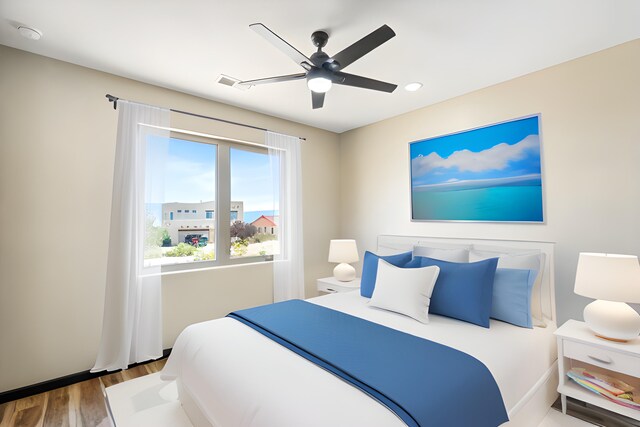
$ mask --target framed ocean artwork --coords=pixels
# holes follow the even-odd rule
[[[411,210],[413,221],[471,221],[544,223],[541,156],[540,115],[534,115],[509,121],[447,135],[431,138],[410,143]]]

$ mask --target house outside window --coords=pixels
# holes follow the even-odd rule
[[[261,233],[275,235],[277,230],[277,225],[279,220],[278,216],[268,215],[262,215],[250,224],[257,228],[258,232]]]

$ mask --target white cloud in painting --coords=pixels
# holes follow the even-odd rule
[[[461,172],[482,172],[492,170],[503,170],[508,168],[511,162],[518,161],[526,158],[530,151],[535,150],[539,150],[539,135],[529,135],[519,142],[512,145],[501,143],[490,148],[479,152],[473,152],[466,149],[453,152],[449,157],[444,158],[436,153],[431,153],[426,156],[420,156],[413,159],[412,164],[413,172],[416,176],[420,176],[433,170],[441,168],[449,169],[454,168]]]

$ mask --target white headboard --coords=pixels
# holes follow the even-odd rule
[[[411,236],[379,235],[377,241],[377,253],[382,255],[404,251],[409,251],[413,250],[413,246],[421,242],[430,242],[442,244],[461,245],[474,245],[479,248],[484,249],[489,249],[489,247],[539,250],[545,254],[545,267],[542,275],[541,290],[542,310],[545,317],[556,321],[555,291],[554,274],[554,243],[549,242],[506,240],[476,239],[458,238],[449,238],[422,236]]]

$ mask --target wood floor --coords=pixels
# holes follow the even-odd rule
[[[108,416],[101,386],[107,387],[131,379],[160,371],[167,360],[163,359],[122,371],[78,383],[26,398],[0,405],[0,427],[114,427]]]

